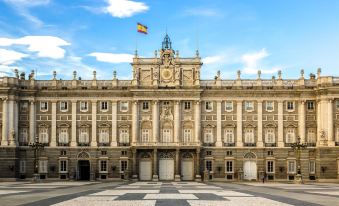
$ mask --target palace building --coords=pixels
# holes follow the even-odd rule
[[[203,64],[198,52],[191,58],[180,57],[179,51],[173,51],[170,39],[166,33],[161,49],[155,52],[153,57],[148,58],[140,57],[136,53],[131,64],[133,75],[132,80],[118,80],[115,71],[111,80],[97,80],[95,70],[91,81],[79,79],[75,70],[72,80],[59,80],[55,71],[51,80],[36,80],[33,72],[26,78],[24,73],[15,72],[14,77],[0,77],[0,140],[0,179],[21,179],[33,177],[35,158],[38,162],[38,173],[41,179],[97,180],[104,179],[166,180],[199,180],[203,179],[231,181],[248,180],[259,180],[264,173],[270,181],[293,181],[299,170],[305,181],[339,180],[339,77],[322,76],[319,68],[316,75],[310,74],[309,78],[304,76],[303,69],[298,79],[283,79],[279,70],[277,78],[263,79],[259,70],[256,79],[242,79],[238,70],[237,79],[227,80],[221,79],[219,71],[212,80],[201,80],[200,73]],[[31,143],[37,140],[45,146],[35,156]],[[299,141],[308,146],[296,151],[291,146]]]

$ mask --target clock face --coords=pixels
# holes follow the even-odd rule
[[[166,80],[171,78],[172,76],[172,71],[169,69],[163,69],[161,73],[163,79],[167,79]]]

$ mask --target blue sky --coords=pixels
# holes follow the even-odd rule
[[[92,70],[96,70],[99,79],[111,79],[113,70],[117,71],[119,79],[131,79],[131,67],[129,63],[137,46],[139,56],[153,57],[155,50],[160,49],[162,40],[167,30],[175,50],[179,50],[181,57],[193,57],[197,48],[204,63],[201,74],[203,79],[213,78],[219,69],[224,79],[236,78],[236,70],[242,70],[242,78],[256,78],[258,69],[262,70],[262,76],[267,79],[276,74],[278,70],[282,70],[283,78],[300,78],[300,69],[304,69],[306,78],[311,72],[315,74],[318,67],[322,67],[322,75],[339,76],[339,1],[335,0],[196,0],[189,1],[174,0],[73,0],[0,0],[0,75],[13,76],[13,68],[27,73],[33,69],[38,71],[37,79],[50,79],[53,70],[57,70],[58,78],[71,79],[73,69],[84,79],[92,79]],[[148,35],[137,33],[136,28],[137,21],[149,26]]]

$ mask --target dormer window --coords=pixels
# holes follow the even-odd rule
[[[144,101],[142,104],[142,110],[147,111],[149,110],[149,102],[148,101]]]
[[[85,102],[80,102],[80,110],[81,112],[85,112],[88,111],[88,102],[84,101]]]
[[[60,104],[60,111],[64,112],[68,111],[68,102],[66,101],[61,101]]]
[[[272,101],[266,101],[266,111],[269,111],[270,112],[274,110],[274,102]]]
[[[101,111],[107,111],[108,109],[108,102],[107,101],[103,101],[102,103],[101,101]]]
[[[225,104],[225,111],[229,112],[233,111],[233,102],[231,101],[226,101]]]
[[[294,111],[295,106],[293,101],[288,101],[286,107],[287,111]]]
[[[40,102],[40,110],[44,112],[48,111],[48,102]]]
[[[122,101],[124,102],[120,102],[120,111],[123,112],[127,112],[128,110],[128,102]]]

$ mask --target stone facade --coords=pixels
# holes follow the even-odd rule
[[[34,152],[28,144],[37,138],[46,146],[38,153],[40,177],[51,179],[96,179],[129,178],[144,180],[193,180],[221,178],[225,180],[259,180],[265,172],[268,180],[294,180],[300,160],[301,172],[305,180],[338,179],[339,175],[339,77],[321,76],[321,70],[306,79],[302,70],[299,79],[283,79],[280,71],[277,78],[262,79],[259,70],[257,79],[253,80],[241,79],[240,71],[236,80],[222,80],[219,71],[214,80],[200,80],[200,71],[202,64],[198,51],[194,58],[183,58],[172,48],[170,38],[166,35],[158,54],[156,50],[153,58],[142,58],[136,53],[132,63],[133,80],[118,80],[114,71],[112,80],[97,80],[95,71],[92,80],[79,80],[74,70],[73,80],[57,80],[55,71],[52,80],[35,80],[32,72],[27,79],[16,71],[14,77],[0,77],[0,131],[1,146],[0,151],[0,178],[29,178],[33,176],[34,162]],[[297,141],[298,136],[302,143],[307,143],[308,147],[299,152],[291,150],[291,145]]]

